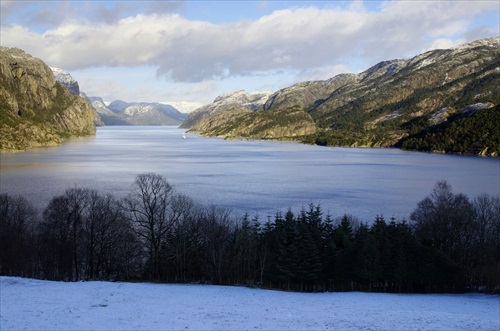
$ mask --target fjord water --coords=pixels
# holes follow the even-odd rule
[[[177,190],[204,204],[211,204],[231,209],[237,216],[247,212],[252,216],[258,214],[264,219],[280,210],[284,212],[289,208],[296,212],[312,203],[319,205],[334,217],[349,213],[369,223],[378,215],[398,219],[407,218],[420,200],[429,195],[437,181],[446,180],[451,184],[454,192],[467,194],[471,199],[482,193],[500,195],[500,159],[412,152],[393,149],[331,148],[284,142],[264,141],[227,141],[215,138],[205,138],[192,134],[182,138],[183,130],[173,127],[99,127],[96,136],[69,141],[58,147],[38,148],[26,152],[0,155],[0,193],[23,194],[39,208],[44,208],[52,197],[72,187],[88,187],[123,198],[128,193],[136,175],[145,172],[155,172],[164,176]]]

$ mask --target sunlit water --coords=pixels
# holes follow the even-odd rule
[[[55,194],[62,194],[68,187],[88,187],[123,198],[128,193],[136,175],[145,172],[154,172],[164,175],[177,190],[204,204],[212,204],[231,209],[237,216],[247,212],[251,215],[258,214],[263,218],[289,208],[296,212],[312,203],[321,205],[323,210],[335,217],[350,213],[369,223],[378,215],[398,219],[407,218],[420,200],[429,195],[437,181],[446,179],[452,186],[454,192],[467,194],[471,199],[482,193],[498,196],[500,189],[500,159],[431,154],[402,151],[397,149],[376,149],[330,148],[292,143],[261,141],[229,141],[213,138],[204,138],[191,134],[182,139],[183,130],[173,127],[99,127],[95,137],[73,140],[58,147],[42,148],[20,153],[1,154],[0,191],[25,196],[42,210]]]

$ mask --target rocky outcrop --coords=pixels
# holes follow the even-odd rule
[[[74,95],[56,81],[52,71],[44,62],[31,56],[20,49],[0,47],[0,134],[1,152],[25,150],[32,147],[57,145],[64,139],[95,134],[94,113],[88,104],[83,98]]]

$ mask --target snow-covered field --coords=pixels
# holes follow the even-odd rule
[[[237,287],[221,286],[96,282],[67,283],[43,281],[11,277],[0,277],[0,330],[222,330],[442,330],[500,330],[500,296],[474,294],[460,295],[425,295],[362,293],[295,293]]]

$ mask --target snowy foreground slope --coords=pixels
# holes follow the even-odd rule
[[[0,330],[182,330],[335,330],[500,330],[500,297],[487,295],[409,295],[362,293],[294,293],[226,286],[178,285],[95,282],[68,283],[43,281],[9,277],[0,277]]]

